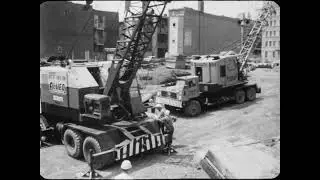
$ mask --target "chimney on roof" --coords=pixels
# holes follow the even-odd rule
[[[204,12],[204,1],[203,0],[199,0],[198,3],[198,11]]]

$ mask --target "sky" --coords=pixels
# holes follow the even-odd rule
[[[257,16],[257,9],[262,8],[262,1],[204,1],[204,12],[207,13],[217,15],[221,15],[229,17],[237,18],[239,14],[245,12],[246,14],[249,12],[254,20]],[[93,1],[92,5],[94,9],[104,11],[111,11],[119,13],[119,21],[123,21],[124,11],[124,1]],[[173,1],[168,4],[166,9],[164,13],[169,15],[168,10],[173,9],[179,8],[188,7],[195,9],[197,9],[197,1]],[[72,1],[70,2],[81,4],[85,4],[85,1]]]

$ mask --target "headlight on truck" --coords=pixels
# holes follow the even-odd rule
[[[182,100],[182,97],[180,93],[177,97],[179,99],[177,100]]]
[[[157,93],[157,96],[161,96],[161,92],[159,90]]]

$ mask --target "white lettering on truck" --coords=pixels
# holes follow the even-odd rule
[[[66,79],[65,74],[57,73],[50,73],[48,81],[49,85],[49,91],[52,93],[59,94],[63,94],[63,95],[67,93]]]

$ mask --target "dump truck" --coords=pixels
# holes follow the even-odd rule
[[[134,7],[127,12],[124,20],[125,26],[122,33],[123,39],[117,42],[115,56],[107,70],[96,64],[91,63],[75,64],[71,63],[66,66],[56,66],[40,67],[40,140],[48,138],[51,136],[61,139],[66,148],[67,154],[72,157],[79,159],[82,157],[87,161],[91,162],[94,169],[100,169],[117,161],[154,149],[163,147],[168,141],[167,134],[161,131],[158,120],[148,117],[146,113],[146,109],[142,104],[140,94],[131,86],[138,70],[141,66],[146,49],[160,20],[167,3],[167,1],[140,1],[132,3]],[[132,25],[132,18],[137,19]],[[91,159],[91,152],[93,152],[93,159]]]
[[[174,86],[170,86],[157,92],[156,103],[164,104],[169,108],[179,108],[183,110],[186,115],[193,116],[200,114],[205,106],[210,103],[215,103],[224,98],[234,99],[238,104],[245,102],[246,100],[253,101],[256,97],[256,93],[261,93],[261,88],[255,83],[250,83],[247,81],[240,81],[237,55],[227,56],[219,56],[219,58],[215,55],[214,57],[210,56],[199,60],[191,60],[191,76],[186,76],[178,77]]]

